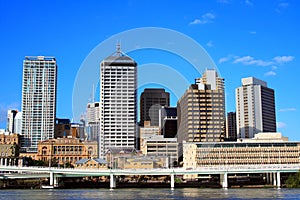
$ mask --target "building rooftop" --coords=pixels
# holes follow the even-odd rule
[[[133,153],[137,153],[137,150],[135,148],[131,147],[110,147],[109,149],[108,147],[107,153],[117,154],[120,153],[128,154]]]
[[[245,78],[242,78],[242,84],[243,86],[250,85],[260,85],[266,87],[267,87],[267,83],[266,82],[261,80],[254,77],[249,77]]]
[[[281,133],[279,132],[263,132],[255,134],[254,138],[248,138],[238,139],[238,142],[279,142],[284,142],[288,141],[288,137],[283,137]]]
[[[40,60],[47,61],[54,61],[56,60],[55,57],[51,56],[25,56],[25,60],[34,61],[42,61]]]
[[[74,164],[84,164],[91,160],[93,160],[99,164],[106,164],[108,163],[104,160],[100,158],[83,158],[85,159],[81,159],[75,162],[77,163]]]
[[[106,64],[109,63],[113,63],[114,65],[120,63],[128,63],[136,65],[135,61],[127,55],[121,51],[121,47],[119,43],[116,46],[116,52],[115,52],[111,55],[104,59],[102,62]]]

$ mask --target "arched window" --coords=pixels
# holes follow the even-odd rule
[[[47,155],[47,147],[45,146],[43,147],[42,148],[42,155]]]

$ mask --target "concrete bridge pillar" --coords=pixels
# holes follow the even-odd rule
[[[281,186],[280,173],[281,172],[277,172],[277,188],[280,188]]]
[[[270,180],[269,175],[269,173],[267,173],[265,174],[266,180],[266,184],[269,184]]]
[[[171,174],[171,189],[174,189],[175,181],[175,179],[174,174]]]
[[[273,184],[273,174],[272,173],[268,173],[269,177],[269,184]]]
[[[23,159],[20,159],[19,157],[18,162],[18,166],[21,167],[23,166]]]
[[[228,174],[225,172],[224,174],[220,174],[220,184],[221,184],[223,188],[228,188]]]
[[[116,176],[112,174],[110,174],[110,189],[116,188]]]
[[[0,166],[4,165],[3,164],[3,158],[0,158]]]
[[[276,186],[277,186],[276,176],[276,172],[274,172],[273,175],[273,185]]]
[[[52,186],[57,187],[58,185],[58,178],[57,178],[55,173],[54,172],[50,172],[50,178],[49,185]]]
[[[8,158],[4,158],[5,160],[4,166],[8,166]]]
[[[49,185],[52,186],[54,185],[54,173],[52,172],[50,172],[50,180]]]

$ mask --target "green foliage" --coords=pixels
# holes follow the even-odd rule
[[[293,175],[290,175],[286,181],[287,182],[285,182],[288,188],[300,188],[300,172],[297,173]]]
[[[28,157],[24,158],[24,162],[23,160],[25,166],[47,166],[48,163],[45,162],[41,160],[35,160],[30,157]]]
[[[182,183],[182,180],[180,178],[176,177],[175,178],[175,183]]]
[[[65,163],[65,166],[63,167],[68,168],[74,168],[74,166],[69,162]]]

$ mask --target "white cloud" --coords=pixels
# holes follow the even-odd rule
[[[228,56],[220,58],[219,61],[219,63],[223,63],[228,61],[232,59],[232,57],[235,57],[232,55],[228,55]]]
[[[268,71],[270,72],[267,72],[263,75],[268,76],[276,76],[276,72],[272,71]]]
[[[278,111],[280,112],[286,112],[295,111],[298,109],[294,108],[283,108]]]
[[[199,19],[195,19],[194,21],[190,22],[190,25],[201,24],[203,24],[203,21]]]
[[[285,128],[287,125],[283,122],[277,122],[277,128]]]
[[[211,13],[204,13],[206,14],[202,15],[202,18],[205,19],[214,19],[215,17],[215,15]]]
[[[219,63],[223,63],[228,61],[230,59],[228,57],[224,57],[219,59]]]
[[[294,57],[292,56],[277,56],[272,59],[277,63],[280,64],[293,61]]]
[[[274,65],[270,68],[272,68],[272,70],[276,70],[278,67]]]
[[[205,44],[209,47],[213,47],[214,45],[212,41],[209,41]]]
[[[232,62],[235,64],[240,63],[246,65],[251,65],[264,66],[268,66],[273,64],[273,62],[265,61],[257,59],[252,58],[254,57],[248,56],[244,56],[242,57],[238,57]]]
[[[230,4],[232,2],[229,0],[219,0],[216,2],[220,3],[225,4]]]
[[[245,0],[245,4],[251,6],[253,6],[253,2],[249,0]]]
[[[250,65],[257,66],[269,67],[271,69],[263,75],[268,76],[275,76],[277,75],[276,71],[278,67],[278,65],[281,65],[294,60],[294,56],[277,56],[271,59],[272,60],[267,60],[257,59],[253,57],[248,55],[246,56],[242,56],[228,55],[228,56],[220,58],[219,61],[219,63],[229,62],[229,61],[234,64]]]
[[[200,19],[195,19],[191,22],[188,24],[192,25],[203,24],[212,23],[213,21],[214,18],[215,20],[215,15],[211,13],[206,13],[202,15]]]
[[[289,3],[287,2],[281,2],[277,4],[277,8],[274,10],[279,13],[280,13],[285,10],[289,7]]]

